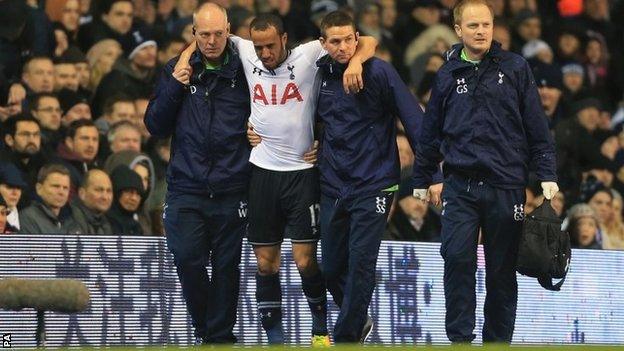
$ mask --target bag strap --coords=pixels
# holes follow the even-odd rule
[[[563,284],[567,276],[567,271],[566,274],[558,283],[553,285],[552,282],[552,278],[546,277],[540,277],[539,276],[538,281],[542,287],[548,290],[553,291],[560,291],[561,287]]]
[[[552,278],[545,276],[538,277],[538,281],[542,287],[548,290],[555,291],[560,291],[561,287],[566,279],[567,275],[569,271],[570,264],[570,260],[568,260],[563,278],[557,283],[553,285],[552,282]]]

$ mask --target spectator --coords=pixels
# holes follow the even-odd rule
[[[20,201],[23,189],[27,188],[27,185],[21,177],[18,169],[13,164],[5,163],[0,168],[0,199],[4,200],[8,211],[10,212],[7,217],[8,225],[8,229],[12,232],[17,232],[20,228],[18,205],[19,201]]]
[[[35,95],[31,100],[29,109],[33,117],[39,121],[41,132],[41,147],[47,155],[54,153],[62,137],[60,131],[62,110],[58,99],[56,95],[52,93],[41,93]]]
[[[88,90],[95,91],[99,84],[102,78],[110,72],[116,60],[122,53],[121,45],[117,41],[110,39],[105,39],[98,42],[91,47],[87,53],[87,58],[91,72]]]
[[[40,168],[45,165],[48,161],[41,151],[41,132],[39,124],[35,119],[27,115],[20,115],[9,118],[4,126],[4,141],[10,150],[1,153],[0,160],[11,163],[20,171],[21,178],[29,185],[29,191],[33,191]],[[27,194],[25,202],[29,202],[30,194]]]
[[[612,91],[609,91],[609,80],[616,77],[609,77],[616,72],[611,72],[610,65],[610,59],[609,52],[603,37],[597,33],[590,33],[588,40],[585,47],[585,52],[584,61],[585,59],[586,84],[589,88],[596,96],[600,96],[603,104],[611,104],[613,99],[611,95]],[[617,99],[621,96],[617,94]]]
[[[91,72],[89,66],[86,56],[78,48],[74,46],[70,46],[59,59],[60,60],[73,65],[76,69],[78,80],[78,92],[84,96],[89,98],[92,94],[92,91],[89,86]]]
[[[553,52],[551,48],[545,41],[538,39],[534,39],[527,42],[522,48],[522,55],[528,60],[536,60],[543,63],[548,64],[553,64],[554,56]]]
[[[54,65],[54,91],[57,92],[65,88],[75,92],[79,91],[80,81],[78,76],[78,72],[74,64],[63,59],[58,59]]]
[[[71,212],[66,209],[62,211],[67,203],[69,198],[70,182],[69,172],[66,167],[59,164],[50,164],[41,168],[37,177],[36,191],[38,195],[38,199],[20,213],[20,233],[29,234],[62,234],[75,233],[76,229],[75,222]]]
[[[123,120],[113,125],[109,131],[108,136],[108,141],[110,145],[110,151],[113,153],[118,153],[122,151],[128,150],[137,152],[141,152],[141,134],[139,128],[131,122],[126,120]]]
[[[8,208],[7,204],[4,199],[0,196],[0,234],[6,234],[13,233],[13,231],[10,227],[7,220],[8,216],[11,212],[12,211]]]
[[[103,0],[100,5],[101,7],[101,13],[97,19],[92,23],[84,27],[79,33],[79,41],[81,49],[85,51],[89,49],[94,43],[103,39],[113,39],[121,43],[131,39],[129,33],[133,27],[133,20],[134,8],[133,3],[129,0]]]
[[[145,126],[144,118],[150,99],[145,96],[138,96],[134,101],[136,112],[134,116],[134,122],[138,127],[141,132],[142,141],[145,142],[152,136],[147,129],[146,124]]]
[[[394,38],[398,46],[402,48],[407,48],[410,43],[426,29],[431,26],[440,23],[441,11],[443,7],[438,0],[422,0],[410,3],[406,12],[399,17],[394,31]]]
[[[582,35],[577,28],[564,27],[560,32],[557,41],[556,59],[559,63],[564,64],[570,61],[580,61],[583,56],[582,50],[583,44]]]
[[[504,50],[510,50],[511,46],[511,31],[508,25],[501,19],[495,19],[495,25],[493,31],[493,39],[501,44],[501,48]]]
[[[96,157],[99,146],[99,135],[97,129],[92,121],[84,119],[75,121],[69,126],[63,143],[59,144],[57,151],[58,156],[63,160],[70,173],[71,177],[72,188],[71,197],[76,193],[76,188],[83,183],[83,178],[89,170],[99,167]]]
[[[561,72],[559,68],[555,66],[541,62],[535,62],[532,68],[535,81],[538,87],[538,90],[543,109],[549,122],[549,126],[552,130],[560,121],[566,118],[564,108],[560,105],[560,101],[563,87],[562,82]]]
[[[155,179],[155,185],[150,197],[145,201],[145,210],[147,211],[152,223],[152,227],[156,235],[160,234],[160,235],[164,234],[163,220],[162,216],[164,203],[167,190],[166,177],[167,168],[169,164],[171,153],[171,138],[167,138],[163,139],[156,139],[154,142],[154,146],[149,148],[150,152],[150,157],[153,161],[154,165]]]
[[[432,210],[428,204],[421,201],[412,196],[411,192],[410,179],[402,182],[399,188],[399,196],[398,205],[388,225],[388,229],[384,234],[384,239],[403,241],[411,241],[440,242],[441,226],[440,216]]]
[[[69,46],[77,44],[77,40],[79,28],[80,14],[80,5],[78,0],[47,0],[45,3],[45,11],[50,21],[53,21],[54,30],[54,34],[56,41],[56,46],[55,55],[58,56],[62,55]]]
[[[54,88],[54,66],[52,61],[50,58],[43,56],[35,56],[25,63],[22,75],[22,80],[24,83],[28,95],[35,93],[52,92]]]
[[[186,42],[182,38],[176,37],[178,38],[172,38],[166,41],[166,43],[159,47],[158,54],[158,64],[163,67],[167,62],[176,56],[180,54],[180,52],[186,47]],[[249,31],[249,29],[246,30]]]
[[[561,67],[563,78],[563,101],[567,102],[567,106],[571,106],[575,101],[579,100],[583,97],[588,95],[587,89],[584,88],[584,67],[579,63],[572,61]]]
[[[567,229],[570,234],[571,244],[573,248],[590,249],[600,249],[601,247],[597,240],[599,233],[599,223],[595,212],[588,204],[576,204],[568,211],[568,224]]]
[[[593,169],[613,169],[611,161],[600,153],[600,146],[592,136],[598,127],[600,102],[592,98],[587,98],[575,103],[573,107],[575,117],[561,122],[555,129],[555,137],[557,152],[557,170],[565,196],[571,203],[575,203],[579,195],[578,190],[581,183],[581,176],[583,172]]]
[[[622,219],[622,195],[618,192],[614,190],[611,190],[613,196],[612,209],[611,213],[607,222],[605,225],[606,230],[602,234],[602,248],[609,250],[624,250],[624,223]]]
[[[230,8],[228,12],[228,17],[230,21],[231,27],[231,33],[242,38],[247,40],[251,40],[250,33],[250,26],[251,22],[255,16],[253,11],[239,6],[235,6]]]
[[[144,197],[146,201],[150,201],[151,193],[154,188],[156,182],[153,162],[147,155],[134,151],[126,150],[110,155],[104,165],[104,169],[107,173],[112,174],[113,170],[119,166],[124,165],[137,173],[140,177],[142,181],[144,192]],[[141,225],[142,225],[143,231],[146,235],[162,235],[162,232],[157,232],[152,226],[151,218],[146,209],[142,209],[138,214]]]
[[[87,99],[83,96],[76,92],[68,89],[63,89],[58,93],[58,97],[63,113],[61,119],[61,123],[64,128],[68,128],[73,122],[80,120],[91,120],[92,118],[91,109]]]
[[[88,234],[113,235],[112,227],[106,216],[106,215],[112,204],[112,184],[108,175],[101,170],[93,169],[86,173],[78,192],[78,197],[72,202],[71,207],[80,234]]]
[[[144,192],[142,181],[139,175],[126,166],[120,165],[113,170],[111,177],[113,185],[114,195],[113,205],[107,215],[112,227],[114,234],[121,235],[142,235],[143,231],[138,219],[138,213],[144,202],[143,196]]]
[[[110,97],[106,101],[104,106],[103,115],[97,119],[95,123],[101,136],[108,133],[110,126],[123,120],[134,121],[136,111],[134,101],[125,95],[116,94]]]
[[[515,31],[512,41],[512,50],[515,52],[521,52],[523,47],[527,42],[541,38],[541,20],[539,16],[536,12],[527,9],[523,9],[514,17]]]
[[[147,32],[135,31],[131,41],[124,48],[124,53],[125,57],[117,60],[113,67],[112,71],[103,78],[94,95],[92,105],[96,115],[100,115],[105,101],[111,96],[118,93],[122,93],[129,96],[148,96],[154,91],[156,75],[155,72],[157,47],[156,42],[151,38]]]

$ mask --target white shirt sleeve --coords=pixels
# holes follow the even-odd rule
[[[245,59],[250,58],[255,58],[256,56],[255,49],[252,41],[244,39],[240,37],[234,35],[230,35],[229,38],[232,42],[235,48],[238,52],[241,58]]]
[[[319,40],[313,40],[307,43],[302,44],[294,48],[293,51],[298,51],[302,52],[304,56],[308,59],[310,64],[315,65],[317,60],[326,55],[328,53],[323,48]]]

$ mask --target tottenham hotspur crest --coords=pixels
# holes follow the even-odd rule
[[[290,77],[289,75],[290,80],[294,80],[295,78],[294,72],[293,71],[295,67],[294,65],[290,65],[290,63],[287,67],[287,68],[290,72]]]
[[[522,221],[525,217],[524,209],[524,205],[522,204],[515,204],[514,207],[514,212],[513,217],[515,221]]]

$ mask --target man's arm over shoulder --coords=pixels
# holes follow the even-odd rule
[[[519,75],[520,81],[518,85],[520,96],[520,102],[519,110],[521,114],[528,144],[531,160],[536,166],[536,174],[539,180],[544,181],[557,181],[556,166],[556,157],[554,143],[551,133],[548,126],[547,118],[542,107],[541,101],[533,75],[527,62],[523,59],[521,71]]]
[[[242,59],[257,58],[254,46],[251,40],[244,39],[235,35],[231,35],[227,38],[232,42],[234,48],[241,58]]]
[[[167,137],[171,135],[174,130],[178,111],[182,103],[185,88],[184,85],[174,78],[172,74],[174,65],[178,58],[175,58],[166,64],[164,68],[153,96],[150,101],[145,116],[144,121],[147,128],[152,135],[159,137]]]

